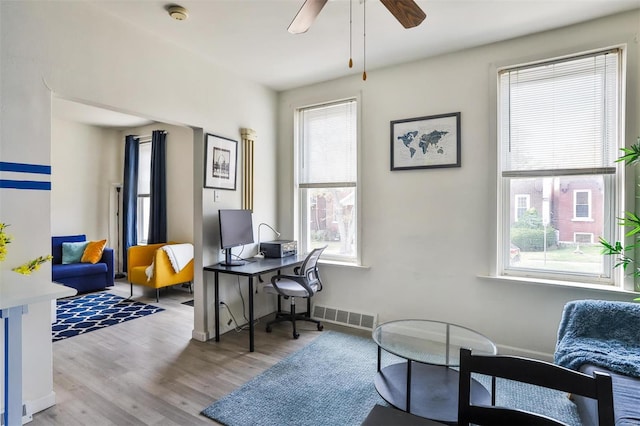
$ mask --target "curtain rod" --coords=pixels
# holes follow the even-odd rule
[[[135,136],[136,138],[143,139],[151,139],[152,137],[152,135],[150,134],[148,135],[132,135]],[[164,130],[161,130],[163,133],[168,134],[168,132]]]

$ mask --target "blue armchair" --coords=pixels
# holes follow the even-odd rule
[[[114,249],[107,247],[104,248],[101,260],[95,264],[87,263],[62,264],[62,242],[81,242],[86,241],[86,235],[71,235],[69,236],[56,236],[52,237],[52,281],[57,282],[76,289],[80,293],[90,292],[103,289],[114,285]]]

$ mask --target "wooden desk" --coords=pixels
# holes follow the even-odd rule
[[[4,407],[3,424],[9,426],[22,425],[22,315],[28,313],[28,305],[49,300],[76,295],[76,289],[49,282],[39,282],[35,280],[28,280],[17,274],[11,273],[15,275],[3,274],[0,283],[0,316],[4,323],[4,347],[5,351],[4,368]]]
[[[254,352],[254,321],[253,298],[254,291],[253,282],[254,277],[286,268],[292,268],[301,265],[307,256],[299,255],[280,258],[254,258],[246,259],[245,265],[235,266],[226,266],[218,264],[203,267],[204,271],[214,272],[215,276],[214,295],[215,293],[215,341],[220,341],[219,310],[219,274],[226,274],[244,276],[248,278],[249,302],[249,323],[250,341],[249,348],[250,352]]]

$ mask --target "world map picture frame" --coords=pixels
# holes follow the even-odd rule
[[[449,113],[390,121],[390,171],[437,168],[461,167],[461,137],[460,126],[461,112]]]
[[[205,162],[204,179],[204,187],[208,188],[230,190],[236,190],[237,152],[238,141],[211,134],[206,134]]]

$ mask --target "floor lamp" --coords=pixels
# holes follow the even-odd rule
[[[114,277],[117,279],[124,278],[125,274],[120,271],[122,259],[122,255],[120,249],[121,234],[120,233],[120,198],[121,186],[116,186],[117,196],[116,214],[117,236],[117,250],[118,258],[117,260],[118,270]]]

